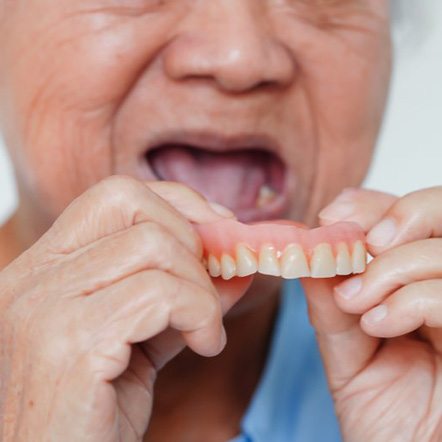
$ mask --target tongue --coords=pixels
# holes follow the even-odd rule
[[[269,182],[270,164],[270,154],[262,151],[254,150],[219,153],[215,153],[190,147],[170,145],[164,146],[153,152],[149,156],[152,167],[159,177],[165,180],[182,182],[203,194],[208,200],[222,204],[233,210],[250,208],[255,207],[259,192],[262,186]]]

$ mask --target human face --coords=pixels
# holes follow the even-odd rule
[[[4,2],[0,43],[0,123],[16,169],[22,203],[30,207],[34,216],[51,222],[74,197],[99,180],[113,174],[127,174],[145,180],[165,179],[185,182],[211,199],[232,208],[243,221],[288,217],[311,223],[318,210],[344,187],[358,185],[366,173],[383,112],[390,71],[390,38],[387,0],[29,0],[24,2]]]

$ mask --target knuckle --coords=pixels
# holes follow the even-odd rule
[[[149,244],[160,244],[164,242],[166,243],[171,241],[171,236],[167,229],[163,226],[155,222],[144,222],[136,225],[134,228],[137,232],[137,240]]]
[[[123,187],[128,185],[130,186],[137,182],[136,179],[130,176],[122,175],[113,175],[102,179],[101,184],[104,188],[108,188],[113,189],[116,187]]]
[[[217,297],[211,292],[195,284],[189,282],[181,278],[175,277],[163,271],[157,270],[152,270],[140,273],[140,283],[145,285],[153,296],[162,306],[163,310],[170,313],[175,310],[184,314],[185,311],[191,311],[194,318],[194,325],[195,329],[204,328],[216,322],[220,322],[222,317],[222,310]]]
[[[192,250],[195,254],[196,256],[201,257],[203,253],[203,243],[201,238],[197,233],[195,229],[191,226],[189,226],[188,233],[188,237],[190,241],[191,241],[193,246]]]
[[[181,195],[184,195],[190,198],[197,199],[202,201],[206,201],[206,198],[199,192],[185,184],[175,181],[163,181],[159,182],[155,182],[148,185],[155,189],[156,188],[163,191],[177,193]]]
[[[169,259],[179,252],[180,250],[178,241],[172,236],[166,228],[159,224],[154,222],[146,222],[138,224],[134,228],[136,233],[133,237],[133,246],[136,250],[141,248],[143,254],[160,260],[165,257]]]
[[[188,260],[196,259],[176,237],[164,226],[155,222],[143,222],[134,227],[136,233],[133,237],[133,247],[136,251],[141,249],[141,253],[150,258],[154,258],[156,262],[164,268],[170,270],[174,264],[180,259],[190,261]],[[198,244],[199,238],[196,233],[191,229],[187,238],[192,238],[195,245],[195,250],[199,251]],[[189,235],[195,235],[194,238]]]
[[[90,351],[86,352],[81,361],[87,372],[93,376],[98,380],[105,379],[107,380],[116,378],[124,371],[128,364],[131,354],[131,348],[129,344],[125,343],[120,343],[116,345],[115,342],[109,342],[109,340],[103,340],[96,343]]]
[[[120,201],[127,202],[128,196],[133,194],[139,191],[140,187],[141,186],[145,187],[138,181],[134,178],[129,176],[121,175],[114,175],[104,179],[97,185],[95,189],[100,196],[102,195],[107,198],[112,198],[113,201]]]
[[[442,186],[438,186],[436,187],[422,189],[409,193],[402,198],[398,200],[395,206],[395,211],[402,215],[413,214],[422,216],[426,216],[425,208],[431,209],[442,203]],[[416,210],[416,207],[420,207],[425,210]]]

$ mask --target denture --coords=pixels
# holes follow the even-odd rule
[[[329,278],[338,275],[347,275],[365,272],[367,257],[364,232],[357,223],[341,222],[323,227],[308,229],[292,221],[274,221],[261,223],[245,224],[235,220],[228,219],[209,223],[196,225],[196,229],[201,237],[204,249],[204,261],[210,275],[228,280],[234,277],[244,277],[257,273],[290,279],[306,277],[319,278]]]

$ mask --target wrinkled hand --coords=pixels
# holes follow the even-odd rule
[[[154,382],[157,371],[186,345],[200,355],[209,356],[219,353],[225,344],[222,316],[246,289],[249,279],[213,283],[201,262],[202,251],[200,241],[190,222],[213,222],[220,217],[202,197],[184,186],[174,183],[151,183],[147,185],[126,177],[112,177],[93,187],[69,206],[52,227],[36,244],[0,273],[0,315],[2,352],[0,363],[0,424],[2,441],[77,441],[88,442],[141,441],[149,422]]]
[[[359,190],[351,190],[344,193],[321,214],[321,223],[326,224],[344,219],[358,222],[367,232],[368,249],[374,258],[364,274],[347,278],[337,278],[330,280],[304,280],[309,305],[310,319],[317,332],[318,340],[344,439],[348,442],[422,442],[442,440],[442,186],[412,193],[400,199],[378,192]]]

